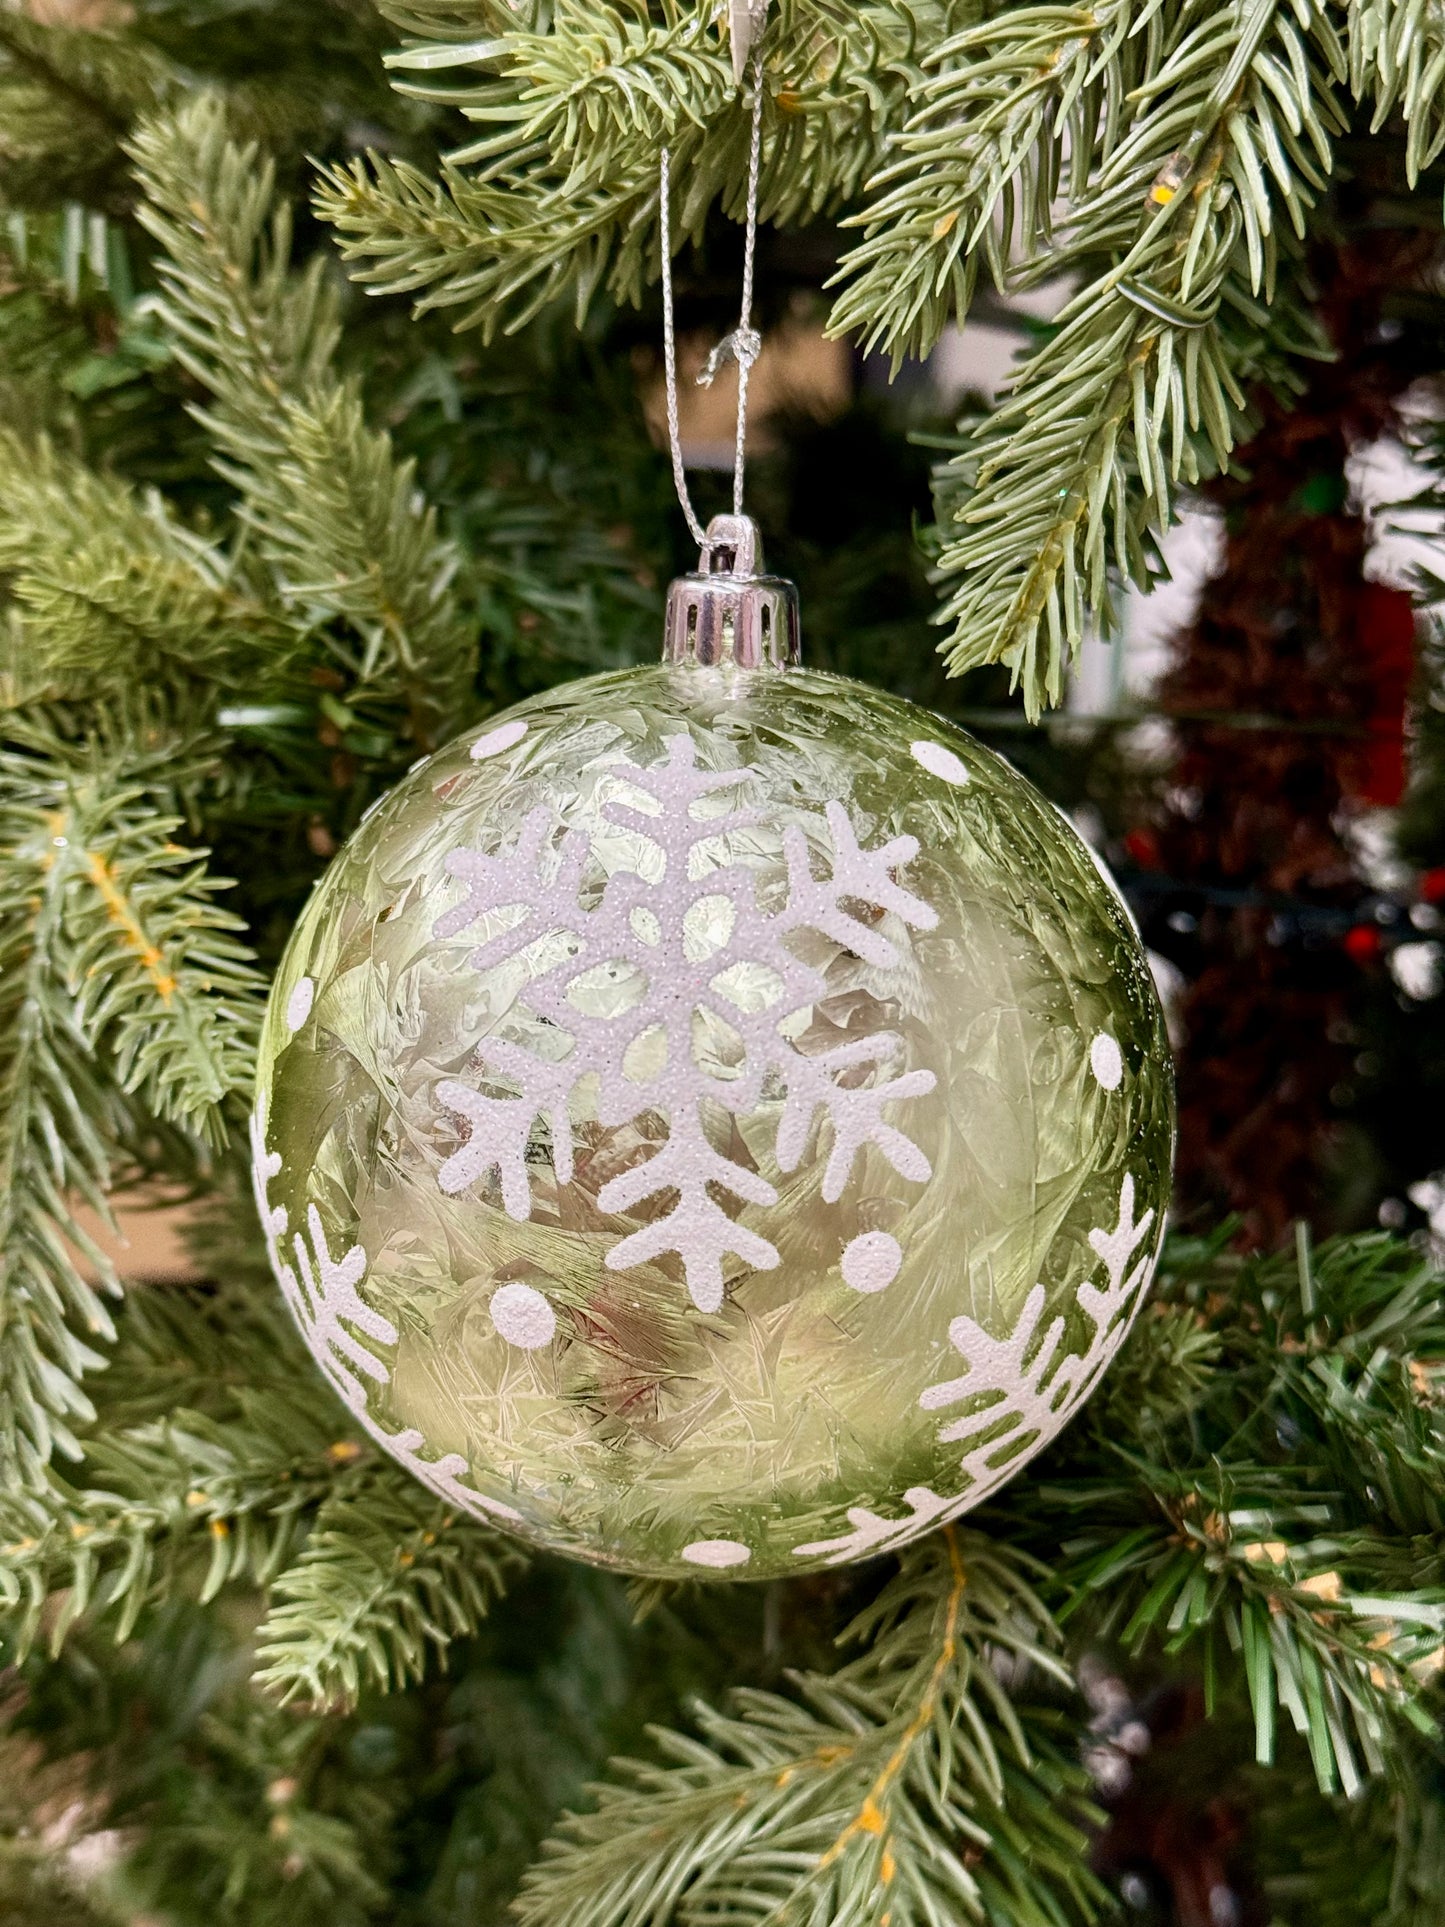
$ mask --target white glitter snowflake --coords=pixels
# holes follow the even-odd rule
[[[1076,1300],[1095,1328],[1086,1352],[1060,1355],[1066,1320],[1057,1316],[1040,1337],[1038,1329],[1047,1294],[1041,1283],[1030,1292],[1012,1332],[998,1340],[970,1317],[959,1317],[950,1324],[949,1340],[968,1362],[965,1375],[925,1389],[918,1403],[931,1411],[994,1393],[993,1402],[941,1427],[939,1441],[967,1443],[961,1467],[969,1483],[957,1498],[941,1497],[926,1486],[904,1492],[905,1516],[891,1520],[863,1506],[847,1508],[848,1533],[794,1547],[795,1556],[824,1556],[829,1566],[894,1550],[979,1504],[1013,1477],[1023,1460],[1054,1438],[1089,1395],[1124,1340],[1157,1258],[1158,1242],[1129,1266],[1155,1219],[1152,1208],[1134,1221],[1135,1184],[1126,1174],[1121,1186],[1119,1223],[1114,1230],[1094,1229],[1088,1240],[1105,1267],[1106,1285],[1082,1284]]]
[[[795,1557],[825,1556],[827,1565],[835,1565],[894,1549],[959,1513],[972,1500],[941,1497],[926,1487],[910,1487],[902,1495],[909,1510],[902,1519],[890,1520],[865,1507],[849,1507],[845,1514],[852,1530],[838,1537],[806,1543],[793,1548]]]
[[[1155,1221],[1153,1208],[1134,1220],[1135,1183],[1127,1174],[1121,1185],[1119,1223],[1113,1231],[1091,1230],[1088,1242],[1103,1262],[1107,1283],[1101,1288],[1086,1282],[1080,1287],[1076,1301],[1095,1329],[1085,1353],[1061,1353],[1066,1321],[1057,1315],[1041,1335],[1038,1329],[1046,1298],[1045,1286],[1037,1283],[1029,1293],[1012,1332],[998,1339],[966,1315],[951,1321],[949,1340],[968,1364],[964,1376],[928,1387],[918,1401],[924,1409],[935,1410],[994,1393],[994,1401],[942,1426],[939,1441],[967,1443],[962,1467],[972,1480],[966,1498],[971,1507],[1003,1484],[1035,1445],[1053,1437],[1086,1398],[1122,1342],[1157,1257],[1157,1248],[1145,1251],[1131,1269],[1130,1262]]]
[[[292,1233],[293,1266],[284,1243],[289,1229],[287,1209],[269,1202],[269,1186],[282,1172],[282,1157],[266,1148],[264,1120],[258,1111],[251,1120],[253,1183],[270,1259],[288,1305],[318,1363],[358,1423],[432,1491],[475,1517],[516,1521],[522,1516],[513,1508],[481,1494],[463,1482],[469,1471],[465,1458],[452,1452],[436,1460],[422,1457],[426,1442],[421,1431],[409,1427],[393,1435],[368,1413],[368,1392],[357,1372],[380,1386],[390,1382],[387,1366],[355,1335],[359,1332],[376,1344],[390,1347],[398,1339],[395,1327],[361,1298],[358,1289],[367,1272],[367,1254],[356,1244],[339,1258],[333,1258],[315,1205],[307,1209],[307,1235]]]
[[[788,940],[800,931],[820,932],[878,969],[897,968],[904,954],[883,919],[924,931],[937,925],[936,913],[893,874],[918,854],[916,838],[899,835],[872,852],[860,848],[845,807],[833,801],[811,827],[831,848],[831,876],[814,877],[803,827],[792,824],[781,835],[788,894],[776,909],[759,906],[757,871],[736,859],[733,838],[763,820],[757,811],[709,802],[748,780],[748,770],[700,771],[690,734],[670,736],[663,761],[652,767],[616,766],[635,802],[618,794],[602,810],[609,828],[633,833],[639,867],[615,870],[598,892],[589,879],[592,839],[575,826],[558,837],[555,812],[546,804],[529,813],[512,848],[494,857],[471,849],[452,853],[448,870],[468,888],[465,902],[437,918],[435,936],[449,939],[480,920],[511,919],[471,954],[478,971],[523,958],[531,971],[520,1001],[567,1047],[559,1057],[490,1037],[475,1059],[488,1084],[512,1086],[511,1095],[488,1095],[455,1078],[438,1085],[438,1101],[471,1128],[468,1140],[440,1167],[440,1188],[454,1194],[496,1171],[506,1212],[520,1222],[532,1213],[527,1151],[538,1117],[549,1122],[556,1179],[567,1184],[575,1168],[570,1103],[582,1079],[597,1079],[596,1116],[605,1127],[626,1125],[647,1112],[666,1117],[667,1135],[659,1150],[607,1181],[598,1195],[602,1211],[623,1212],[667,1192],[675,1199],[662,1216],[620,1240],[607,1254],[608,1267],[621,1270],[672,1253],[681,1258],[691,1298],[705,1312],[721,1307],[726,1257],[766,1270],[780,1261],[774,1244],[728,1215],[711,1190],[757,1206],[776,1203],[776,1188],[754,1168],[717,1149],[706,1126],[709,1106],[738,1117],[754,1112],[766,1088],[787,1090],[774,1150],[784,1173],[800,1166],[820,1112],[832,1127],[822,1195],[839,1199],[861,1150],[871,1143],[905,1179],[923,1183],[932,1173],[926,1154],[884,1113],[936,1084],[928,1070],[894,1071],[904,1046],[896,1034],[882,1031],[810,1057],[795,1048],[787,1029],[827,992],[825,975],[798,956]],[[694,1030],[701,1022],[736,1040],[727,1076],[698,1062]],[[693,911],[720,898],[729,929],[719,946],[700,941]],[[606,1015],[582,1008],[590,990],[607,983],[629,989],[634,1001]],[[638,1045],[661,1036],[655,1069],[637,1074]],[[855,913],[862,905],[884,914],[874,923]],[[755,995],[760,978],[773,988],[765,999]]]

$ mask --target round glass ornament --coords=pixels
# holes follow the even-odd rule
[[[747,528],[731,524],[721,569],[674,586],[664,664],[584,680],[522,704],[428,758],[373,810],[320,882],[287,948],[265,1025],[253,1135],[258,1198],[278,1279],[320,1365],[366,1431],[457,1507],[560,1553],[655,1577],[774,1577],[887,1551],[984,1500],[1055,1436],[1098,1382],[1137,1311],[1157,1257],[1172,1172],[1173,1085],[1163,1021],[1141,945],[1120,897],[1070,824],[1005,762],[937,717],[859,683],[795,668],[796,614],[788,586],[757,575]]]

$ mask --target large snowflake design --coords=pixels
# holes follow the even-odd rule
[[[726,1258],[767,1270],[780,1262],[774,1244],[727,1213],[714,1191],[746,1204],[774,1205],[777,1190],[758,1170],[719,1149],[708,1129],[709,1110],[740,1117],[754,1112],[766,1091],[785,1093],[773,1150],[781,1172],[800,1167],[821,1114],[832,1130],[822,1189],[829,1203],[841,1197],[861,1150],[871,1144],[904,1178],[921,1183],[932,1175],[928,1157],[887,1113],[936,1085],[932,1071],[900,1068],[903,1039],[884,1030],[809,1055],[791,1041],[829,984],[793,943],[799,932],[817,932],[881,971],[905,961],[905,929],[932,930],[937,913],[896,879],[920,847],[913,836],[897,836],[871,852],[860,847],[846,808],[834,800],[809,825],[813,842],[830,850],[830,876],[814,876],[807,833],[797,822],[781,833],[787,892],[776,905],[759,903],[759,870],[738,858],[738,835],[764,822],[763,812],[735,802],[750,770],[700,770],[692,736],[679,732],[654,766],[615,765],[621,785],[601,810],[610,831],[631,831],[636,867],[614,869],[598,890],[591,837],[542,804],[527,815],[512,846],[497,856],[466,848],[449,856],[448,872],[467,887],[465,900],[435,920],[435,937],[449,940],[484,919],[489,929],[469,960],[479,972],[515,960],[530,972],[520,1002],[543,1023],[546,1052],[492,1036],[475,1053],[482,1089],[453,1077],[438,1084],[437,1101],[470,1128],[466,1141],[440,1166],[439,1186],[454,1195],[496,1171],[507,1214],[523,1222],[533,1210],[527,1152],[539,1117],[549,1123],[556,1180],[568,1184],[575,1170],[571,1104],[583,1079],[596,1078],[596,1117],[604,1127],[623,1126],[650,1112],[667,1120],[661,1147],[611,1178],[599,1191],[599,1208],[614,1214],[669,1195],[668,1208],[612,1246],[605,1262],[618,1271],[676,1253],[694,1304],[707,1313],[722,1306]],[[699,1062],[699,1032],[732,1039],[728,1063]],[[722,938],[699,936],[699,909],[717,930]]]

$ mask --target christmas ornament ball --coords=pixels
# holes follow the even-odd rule
[[[1003,760],[929,713],[857,683],[798,669],[674,663],[593,678],[526,702],[431,756],[371,812],[314,891],[285,955],[265,1027],[254,1129],[258,1197],[278,1277],[317,1360],[363,1427],[452,1504],[556,1552],[666,1578],[780,1576],[887,1550],[988,1497],[1059,1431],[1100,1378],[1138,1308],[1157,1254],[1170,1181],[1174,1097],[1163,1023],[1143,952],[1122,901],[1070,824]]]

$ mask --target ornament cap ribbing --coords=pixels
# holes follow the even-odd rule
[[[750,516],[720,514],[709,523],[697,571],[674,581],[669,588],[662,660],[670,664],[706,667],[728,666],[751,670],[790,668],[801,661],[799,602],[796,587],[785,579],[764,574],[760,533]]]

